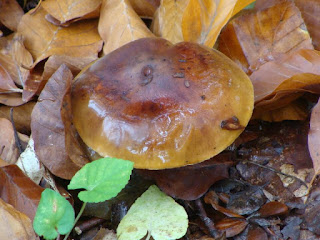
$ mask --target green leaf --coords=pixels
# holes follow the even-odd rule
[[[103,158],[87,164],[79,170],[71,180],[70,184],[68,185],[68,189],[79,189],[83,188],[87,190],[80,192],[78,196],[81,201],[86,202],[100,202],[111,199],[117,195],[125,186],[128,182],[133,168],[133,162],[115,158]]]
[[[175,202],[172,198],[161,192],[157,186],[152,185],[147,191],[143,193],[141,197],[137,199],[130,209],[125,217],[121,221],[117,229],[117,233],[119,240],[137,240],[143,238],[148,232],[156,240],[178,239],[184,236],[187,230],[188,224],[188,219],[187,214],[184,208]]]
[[[42,236],[46,239],[56,239],[59,233],[62,235],[67,234],[72,228],[74,223],[75,217],[74,209],[68,201],[58,193],[50,189],[46,189],[42,192],[41,197],[36,213],[34,220],[33,225],[35,232],[40,236]]]

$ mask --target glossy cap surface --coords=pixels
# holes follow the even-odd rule
[[[204,161],[221,152],[237,138],[247,124],[251,116],[253,108],[253,88],[250,80],[240,68],[228,58],[219,52],[194,43],[183,42],[173,45],[164,39],[156,38],[147,38],[134,41],[122,47],[98,60],[76,78],[72,90],[72,103],[74,123],[81,137],[86,144],[103,156],[111,156],[133,161],[136,168],[151,169],[159,169],[179,167]]]

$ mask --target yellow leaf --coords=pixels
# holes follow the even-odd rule
[[[235,15],[247,6],[257,0],[238,0],[234,8],[232,15],[233,16]]]
[[[89,14],[98,10],[101,4],[101,0],[45,0],[47,1],[43,1],[41,6],[53,17],[58,20],[62,24],[74,19],[78,20]],[[98,16],[97,14],[96,17]]]
[[[157,35],[165,38],[174,43],[185,41],[190,41],[205,45],[209,47],[213,47],[220,32],[223,27],[228,21],[232,15],[233,9],[237,1],[233,0],[178,0],[174,1],[170,0],[162,0],[160,6],[156,12],[152,28],[153,32]]]
[[[32,16],[30,12],[24,15],[18,27],[18,31],[25,39],[24,43],[26,47],[31,53],[35,60],[35,64],[52,55],[64,55],[72,57],[81,57],[96,56],[101,49],[102,45],[102,42],[97,30],[97,20],[89,20],[75,23],[66,28],[60,26],[56,26],[46,21],[45,17],[47,13],[43,8],[39,8]]]
[[[154,36],[133,9],[128,0],[103,0],[101,8],[101,11],[98,29],[101,37],[105,42],[103,51],[105,55],[125,44],[138,39],[146,37],[152,37]]]
[[[160,0],[129,0],[130,3],[137,14],[142,17],[147,18],[152,18],[154,14],[160,3]]]

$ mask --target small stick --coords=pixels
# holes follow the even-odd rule
[[[215,228],[214,229],[214,224],[212,220],[208,217],[206,213],[202,203],[200,199],[194,200],[199,212],[199,216],[200,218],[204,223],[208,229],[211,236],[215,238],[217,236],[217,232]]]

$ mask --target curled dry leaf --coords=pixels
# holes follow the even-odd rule
[[[289,209],[288,208],[285,204],[280,202],[272,201],[273,202],[269,202],[262,206],[259,211],[260,215],[260,216],[264,217],[275,216],[286,214],[287,214]]]
[[[258,71],[254,72],[250,77],[254,87],[255,95],[255,102],[256,106],[270,105],[278,99],[291,94],[292,93],[303,92],[320,93],[320,90],[318,86],[320,82],[320,52],[315,50],[303,49],[292,53],[277,60],[263,64]],[[273,104],[279,107],[279,102]]]
[[[0,239],[15,239],[24,240],[39,239],[34,232],[31,220],[24,214],[18,211],[9,204],[8,204],[0,198]]]
[[[54,174],[62,178],[71,179],[74,174],[84,165],[88,162],[87,158],[82,149],[78,140],[76,132],[72,124],[72,118],[70,106],[71,99],[70,90],[73,77],[71,71],[64,65],[62,65],[51,77],[41,93],[38,102],[35,106],[31,116],[31,129],[35,145],[35,150],[38,157],[43,164]]]
[[[303,18],[306,24],[309,33],[312,39],[312,42],[315,48],[315,49],[320,50],[320,32],[319,28],[320,16],[320,1],[316,0],[307,0],[309,1],[301,0],[295,0],[295,3],[301,12]]]
[[[20,20],[22,17],[24,13],[22,9],[16,0],[0,0],[0,23],[1,23],[11,30],[14,31],[16,31]]]
[[[313,167],[317,176],[320,172],[320,140],[319,142],[320,136],[320,100],[314,107],[312,110],[310,121],[310,129],[308,135],[308,146],[311,158],[312,158],[313,166]]]
[[[215,224],[216,229],[221,231],[225,232],[227,238],[232,237],[239,234],[240,233],[245,229],[248,224],[248,222],[247,221],[243,219],[231,218],[226,218],[221,220]]]
[[[1,199],[10,204],[18,210],[22,212],[28,216],[32,220],[34,218],[38,204],[40,200],[43,188],[36,184],[24,174],[18,166],[14,165],[8,165],[10,166],[0,167],[0,195]]]
[[[290,1],[285,1],[266,9],[248,14],[242,15],[231,21],[221,33],[219,41],[219,50],[228,56],[238,64],[245,72],[250,73],[256,71],[262,64],[275,59],[281,56],[304,48],[313,49],[310,37],[307,31],[299,9]]]
[[[129,1],[136,13],[140,16],[144,18],[152,18],[156,10],[159,6],[160,4],[160,0],[129,0]]]
[[[163,0],[160,6],[157,10],[152,25],[152,31],[158,36],[165,38],[173,43],[176,43],[184,41],[190,41],[205,45],[212,48],[221,30],[231,17],[235,5],[237,1],[233,0],[226,1],[224,0],[216,0],[212,1],[202,0],[179,0],[175,1],[167,0]]]
[[[137,14],[133,9],[129,1],[130,0],[103,0],[101,8],[101,11],[98,29],[101,37],[104,41],[104,46],[103,51],[105,55],[112,51],[130,42],[141,38],[150,37],[154,37],[154,36],[147,27]]]
[[[99,16],[99,11],[102,0],[47,0],[42,2],[41,6],[56,20],[57,20],[59,24],[64,24],[72,20],[76,20],[76,21],[89,18],[94,18]]]
[[[15,126],[18,132],[25,134],[30,135],[31,131],[30,127],[31,121],[31,113],[33,108],[35,104],[35,102],[29,102],[27,103],[13,108],[13,118]],[[10,120],[10,111],[11,107],[2,105],[1,107],[0,105],[0,117],[3,118]]]
[[[97,56],[97,53],[101,50],[102,42],[97,30],[97,20],[89,20],[75,23],[66,28],[53,25],[46,20],[45,17],[47,13],[41,6],[34,14],[28,13],[23,16],[17,30],[25,39],[24,43],[26,47],[31,53],[35,60],[35,64],[52,55],[65,55],[73,57],[80,57]]]
[[[13,81],[11,77],[5,68],[0,64],[0,80],[1,78],[0,85],[0,93],[17,93],[22,92],[22,89],[18,88]]]
[[[222,153],[208,160],[201,163],[196,164],[178,168],[167,169],[161,170],[138,170],[139,173],[144,176],[151,177],[164,192],[173,197],[186,200],[193,200],[197,199],[207,192],[210,186],[216,182],[222,179],[228,178],[229,175],[228,172],[229,167],[233,164],[232,158],[233,158],[232,154],[227,152],[228,153]]]
[[[1,158],[10,164],[14,164],[17,161],[20,154],[19,150],[16,144],[15,138],[14,131],[12,124],[10,121],[4,118],[0,118],[0,158]],[[26,142],[28,141],[28,137],[25,135],[19,134],[20,139],[26,147]]]

